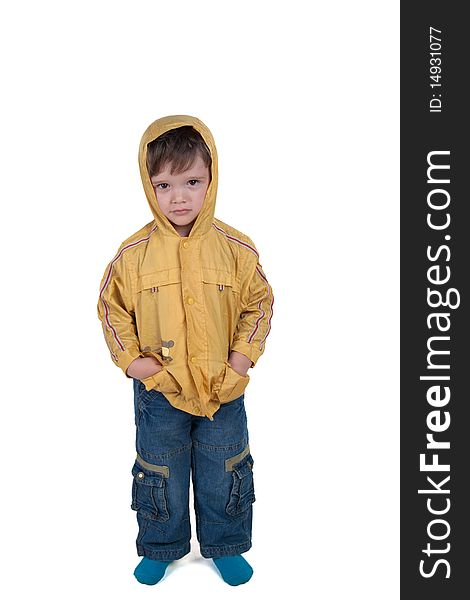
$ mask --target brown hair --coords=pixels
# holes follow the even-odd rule
[[[171,164],[171,174],[180,173],[188,169],[192,165],[199,155],[211,173],[211,156],[208,148],[201,135],[191,126],[182,126],[168,131],[158,137],[147,145],[147,169],[150,177],[158,174],[164,169],[167,163]]]

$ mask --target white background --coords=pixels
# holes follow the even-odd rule
[[[18,1],[2,10],[0,37],[2,62],[1,158],[2,236],[2,415],[1,419],[2,503],[2,596],[9,598],[135,598],[163,594],[168,598],[264,598],[274,594],[300,598],[381,600],[398,599],[398,416],[398,350],[399,2],[337,2],[104,1],[82,2]],[[224,584],[210,561],[202,558],[194,537],[192,553],[170,568],[155,590],[139,584],[132,575],[136,562],[136,513],[130,509],[134,439],[132,384],[111,361],[96,311],[101,276],[122,241],[152,219],[138,171],[137,154],[141,134],[152,120],[170,114],[194,114],[207,124],[215,137],[220,163],[216,216],[252,237],[275,295],[274,314],[265,352],[253,370],[245,397],[252,453],[256,463],[253,547],[245,556],[256,570],[250,583],[235,589]]]

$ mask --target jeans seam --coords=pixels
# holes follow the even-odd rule
[[[138,556],[144,556],[150,558],[159,559],[163,559],[167,558],[170,559],[177,560],[181,558],[190,552],[190,542],[187,542],[187,544],[181,548],[173,550],[167,550],[157,551],[146,550],[141,544],[137,544]]]
[[[216,558],[220,556],[231,556],[245,552],[252,547],[252,543],[251,539],[246,542],[234,545],[228,546],[214,546],[200,547],[201,555],[205,558]]]
[[[193,441],[193,445],[194,447],[215,452],[219,452],[232,451],[238,448],[247,446],[247,442],[248,441],[244,440],[238,443],[227,446],[219,446],[204,444],[197,441]]]
[[[194,446],[191,451],[192,456],[191,457],[191,470],[193,479],[192,483],[194,498],[194,508],[196,520],[196,531],[198,540],[199,542],[200,531],[200,527],[201,523],[198,508],[197,509],[198,503],[195,491],[194,493],[195,487],[195,481],[197,477],[196,474],[196,464],[194,458]]]
[[[140,452],[140,456],[145,455],[153,459],[160,460],[165,460],[172,457],[185,452],[193,447],[191,441],[190,443],[165,453],[159,454],[154,454],[143,449],[142,448]]]

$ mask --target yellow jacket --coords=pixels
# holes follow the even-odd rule
[[[153,356],[163,365],[162,371],[142,380],[147,390],[158,389],[174,407],[197,416],[206,416],[212,420],[221,403],[230,402],[243,393],[251,377],[238,374],[229,364],[228,358],[232,350],[243,353],[255,364],[263,352],[270,329],[274,300],[272,290],[260,264],[257,250],[249,237],[214,217],[218,178],[217,152],[211,132],[200,120],[189,116],[180,115],[161,118],[152,123],[143,134],[139,149],[139,165],[143,185],[154,219],[123,242],[106,268],[100,285],[98,314],[112,359],[125,373],[130,363],[138,357]],[[212,159],[212,176],[202,208],[188,236],[182,238],[159,208],[146,166],[147,144],[168,130],[191,124],[202,136],[210,151]]]

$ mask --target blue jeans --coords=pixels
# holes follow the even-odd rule
[[[132,469],[132,509],[136,511],[139,530],[136,542],[138,555],[157,560],[176,560],[190,552],[191,528],[189,510],[189,492],[190,472],[193,484],[196,531],[202,557],[215,558],[243,553],[251,548],[252,516],[252,504],[255,500],[252,469],[253,461],[250,451],[244,400],[244,394],[229,403],[222,404],[214,416],[214,420],[189,414],[173,407],[161,392],[155,390],[147,391],[140,380],[133,379],[137,456]]]

